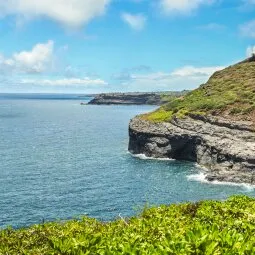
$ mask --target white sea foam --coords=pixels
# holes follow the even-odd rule
[[[208,183],[210,182],[206,180],[206,176],[205,174],[201,172],[202,173],[188,175],[187,178],[189,181],[195,181],[204,183]]]
[[[201,169],[203,171],[209,171],[207,170],[209,169],[204,166],[198,165],[200,164],[196,163],[195,164],[196,167]]]
[[[128,152],[130,155],[136,158],[138,158],[142,160],[151,160],[166,161],[175,161],[175,159],[167,158],[159,158],[149,157],[144,154],[133,154],[129,152]]]
[[[248,191],[254,191],[255,187],[255,185],[245,184],[247,183],[241,183],[225,182],[221,182],[216,180],[214,181],[208,181],[206,178],[206,174],[202,172],[199,173],[186,176],[189,181],[195,181],[203,183],[211,184],[216,185],[221,185],[234,186],[241,187]]]

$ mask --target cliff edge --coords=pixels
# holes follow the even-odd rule
[[[130,136],[129,151],[134,154],[144,154],[148,156],[157,158],[166,157],[181,160],[187,160],[199,163],[202,166],[206,167],[206,176],[207,180],[212,181],[216,180],[223,181],[255,184],[255,136],[254,127],[255,105],[255,70],[255,64],[254,60],[247,60],[217,72],[210,78],[208,82],[181,98],[172,100],[154,112],[136,117],[130,122],[129,131]]]

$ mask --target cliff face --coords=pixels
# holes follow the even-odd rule
[[[130,123],[129,132],[130,136],[129,151],[134,154],[144,154],[147,156],[158,158],[166,157],[181,160],[187,160],[199,163],[207,168],[206,177],[210,182],[215,180],[241,183],[242,182],[255,184],[255,134],[249,126],[249,122],[236,122],[235,125],[231,122],[208,119],[207,121],[196,118],[174,119],[169,122],[159,123],[155,123],[136,117]]]

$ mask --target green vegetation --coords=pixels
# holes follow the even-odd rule
[[[209,80],[206,84],[202,85],[197,89],[188,93],[187,95],[176,99],[171,99],[159,110],[151,114],[143,115],[143,118],[153,121],[166,121],[165,117],[161,113],[162,111],[169,112],[169,120],[174,116],[184,116],[189,114],[189,113],[218,115],[238,120],[247,120],[254,121],[255,111],[255,63],[254,59],[248,59],[248,60],[229,67],[221,71],[216,72]]]
[[[48,223],[34,226],[30,228],[17,230],[7,229],[0,232],[0,255],[23,254],[29,255],[56,254],[76,255],[87,254],[169,254],[187,255],[192,254],[215,255],[219,254],[230,255],[245,254],[250,255],[255,254],[255,199],[244,196],[234,196],[224,202],[216,201],[205,201],[191,204],[191,203],[167,206],[162,206],[157,208],[145,209],[140,216],[129,219],[120,219],[113,222],[105,223],[95,220],[87,218],[59,223]]]
[[[171,111],[167,111],[162,107],[158,109],[158,110],[146,115],[142,115],[147,117],[145,118],[150,121],[158,122],[167,121],[172,118],[172,113]]]
[[[169,102],[175,99],[183,96],[187,94],[188,94],[189,91],[185,90],[178,92],[160,92],[161,104],[164,104]]]

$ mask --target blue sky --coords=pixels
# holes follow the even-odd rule
[[[0,0],[0,92],[49,92],[72,93],[92,93],[116,91],[155,91],[193,89],[205,82],[212,73],[247,57],[255,50],[254,44],[255,34],[255,0],[36,0]]]

